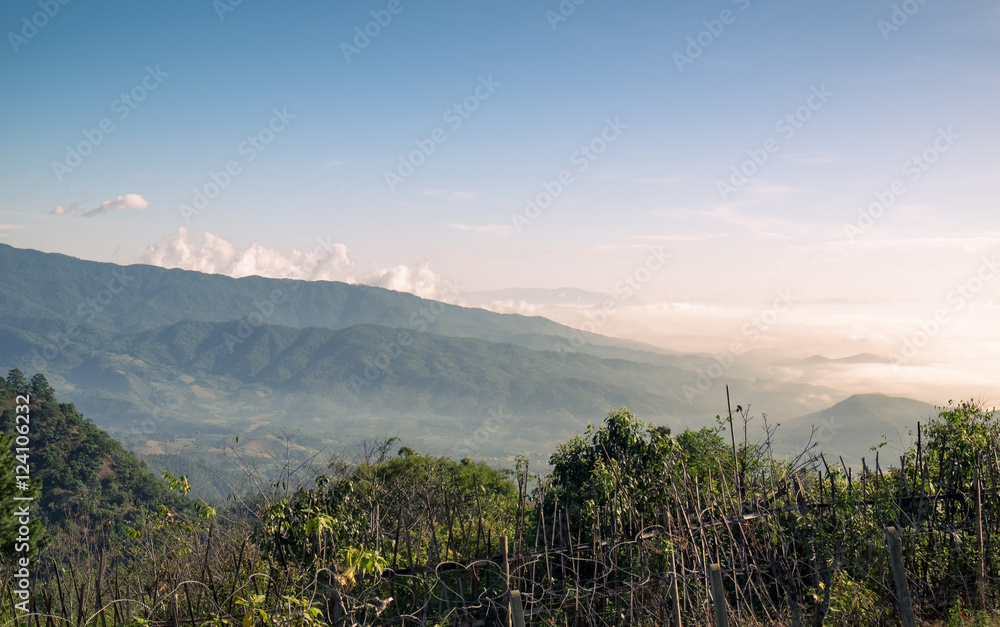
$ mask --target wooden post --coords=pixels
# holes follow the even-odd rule
[[[715,613],[715,617],[716,627],[728,627],[727,605],[721,572],[721,568],[719,564],[710,564],[710,576],[712,597]]]
[[[671,556],[672,576],[671,580],[672,596],[672,612],[673,616],[672,627],[682,627],[681,618],[681,613],[680,598],[678,590],[677,580],[678,576],[676,564],[676,549],[672,549]]]
[[[505,586],[508,590],[507,599],[507,619],[506,621],[507,627],[512,627],[513,612],[512,605],[513,594],[511,590],[510,573],[508,553],[508,539],[505,534],[501,539],[501,551],[503,563],[503,573]],[[518,592],[518,600],[521,598]],[[523,611],[522,613],[522,621],[523,619]]]
[[[741,483],[741,478],[739,468],[739,461],[735,439],[735,433],[733,425],[733,419],[728,384],[726,385],[727,405],[729,422],[734,460],[734,478],[736,491],[740,505],[737,509],[737,513],[743,513],[743,487]]]
[[[178,593],[173,593],[171,600],[171,616],[173,623],[174,627],[180,627],[179,615],[178,598]]]
[[[890,561],[896,586],[900,617],[904,627],[916,627],[915,618],[908,588],[902,554],[901,544],[898,530],[894,527],[888,527],[886,531],[890,555]]]
[[[986,610],[986,583],[984,541],[982,514],[982,494],[980,468],[977,466],[974,471],[974,479],[976,514],[976,524],[977,546],[979,557],[979,573],[977,579],[977,589],[980,605],[980,609]]]
[[[510,605],[512,609],[511,616],[513,627],[525,627],[524,613],[520,591],[516,590],[510,592]]]

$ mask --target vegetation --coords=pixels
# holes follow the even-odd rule
[[[252,459],[234,454],[253,490],[221,504],[191,498],[190,478],[167,471],[156,479],[142,463],[68,405],[58,403],[45,377],[12,371],[1,384],[0,486],[4,495],[15,493],[10,440],[20,394],[30,394],[33,494],[33,613],[82,623],[132,625],[171,619],[208,625],[462,624],[473,620],[505,620],[508,588],[520,588],[532,624],[650,625],[671,623],[678,614],[685,624],[711,624],[706,572],[710,563],[722,563],[729,611],[739,624],[887,625],[899,622],[885,533],[889,525],[902,530],[903,558],[918,615],[955,625],[989,624],[1000,587],[1000,555],[993,548],[1000,529],[1000,426],[997,415],[970,401],[950,405],[925,427],[900,468],[864,467],[857,473],[806,453],[791,461],[770,454],[771,426],[761,442],[733,436],[728,415],[713,428],[677,433],[642,421],[624,406],[555,449],[548,476],[533,475],[523,458],[509,471],[476,462],[422,455],[393,438],[366,442],[350,457],[340,455],[299,481],[308,465],[285,456],[279,475],[263,475]],[[0,622],[30,618],[13,607],[14,568],[0,568]],[[9,565],[12,511],[3,503],[0,537]],[[740,407],[736,429],[747,435],[757,419]]]

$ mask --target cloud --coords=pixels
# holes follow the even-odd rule
[[[256,276],[314,281],[339,281],[369,285],[413,294],[421,297],[449,302],[459,302],[457,288],[432,271],[426,262],[412,265],[403,264],[376,270],[372,275],[358,279],[346,272],[352,265],[346,245],[320,239],[314,248],[306,251],[294,250],[286,254],[256,242],[241,250],[220,236],[206,232],[190,232],[182,227],[155,245],[148,247],[139,261],[153,265],[235,277]]]
[[[426,262],[412,265],[403,264],[388,268],[379,270],[374,274],[359,281],[364,284],[404,292],[408,292],[420,297],[448,302],[457,303],[461,302],[457,288],[432,271]]]
[[[5,224],[0,224],[0,240],[6,240],[8,232],[24,228],[23,225]]]
[[[219,236],[205,232],[189,232],[183,226],[154,246],[150,246],[141,258],[142,262],[163,267],[190,270],[213,274],[221,274],[237,278],[256,275],[271,278],[286,278],[306,280],[344,280],[343,271],[351,265],[346,245],[321,240],[315,248],[309,251],[294,250],[285,254],[257,243],[252,244],[244,250],[237,250],[235,246]]]
[[[494,233],[500,235],[505,235],[513,233],[513,227],[495,224],[489,225],[471,225],[455,223],[449,223],[447,227],[461,231],[474,232],[480,234]]]
[[[95,217],[94,216],[115,211],[122,211],[133,210],[140,211],[148,208],[149,202],[143,198],[140,194],[130,193],[112,200],[105,201],[96,207],[88,210],[82,211],[77,211],[77,204],[71,205],[67,208],[57,204],[50,213],[51,215],[62,216]]]

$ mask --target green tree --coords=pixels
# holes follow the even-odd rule
[[[681,451],[683,461],[689,475],[706,481],[710,472],[716,476],[721,472],[727,473],[727,477],[731,479],[733,470],[733,459],[732,448],[719,434],[719,429],[706,427],[696,431],[688,429],[676,436],[675,440]]]
[[[54,390],[49,383],[46,377],[42,373],[37,373],[31,378],[29,390],[32,396],[41,400],[49,401],[54,400]]]
[[[37,501],[40,492],[38,482],[31,482],[26,490],[18,483],[16,466],[24,460],[18,460],[12,439],[4,433],[0,431],[0,493],[3,497],[0,501],[0,555],[7,564],[11,559],[21,557],[32,557],[48,542],[48,536],[40,522]],[[24,497],[37,499],[32,501],[15,501],[13,497]],[[23,512],[27,510],[27,525],[23,525]],[[21,534],[24,526],[28,527],[28,535]]]
[[[29,390],[29,384],[22,371],[16,368],[9,371],[6,379],[8,388],[15,393],[23,393]]]
[[[970,400],[955,404],[949,400],[949,406],[941,411],[938,418],[930,422],[925,431],[927,438],[927,458],[932,470],[931,477],[942,477],[948,485],[971,487],[974,468],[983,461],[986,455],[998,447],[998,423],[996,410],[987,410],[980,403]]]
[[[575,435],[567,443],[558,443],[556,452],[549,458],[552,469],[549,489],[544,498],[544,514],[550,516],[558,501],[560,508],[568,507],[573,527],[592,528],[596,508],[610,506],[617,520],[602,519],[602,525],[616,525],[619,530],[629,529],[629,522],[636,524],[640,521],[652,522],[655,518],[657,504],[662,500],[664,479],[672,473],[678,451],[666,428],[641,421],[625,407],[611,411],[600,429],[589,424],[585,436]]]

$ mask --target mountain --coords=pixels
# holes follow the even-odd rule
[[[47,339],[58,349],[60,342],[90,330],[129,332],[160,328],[185,320],[212,322],[242,321],[255,326],[262,323],[292,327],[340,329],[359,324],[371,324],[429,332],[452,337],[468,337],[544,349],[622,357],[621,349],[634,349],[636,344],[578,331],[541,317],[494,313],[481,309],[462,307],[376,287],[324,281],[312,282],[251,276],[240,279],[147,265],[124,266],[82,260],[63,255],[16,248],[0,243],[0,267],[4,268],[0,289],[1,340],[22,344],[27,338],[21,334],[10,335],[11,329]],[[632,353],[631,357],[667,365],[670,357],[652,352],[646,355]]]
[[[236,435],[261,456],[284,443],[288,429],[299,433],[294,452],[304,460],[319,450],[342,446],[376,434],[400,435],[428,453],[507,458],[517,454],[548,454],[556,442],[604,418],[609,410],[626,404],[643,418],[676,428],[709,424],[724,408],[724,383],[729,383],[742,401],[781,417],[795,411],[822,409],[819,399],[844,397],[841,392],[821,387],[730,376],[712,382],[703,374],[714,361],[707,356],[679,355],[637,343],[579,332],[546,319],[455,306],[370,286],[247,277],[240,279],[143,265],[119,266],[0,245],[0,367],[20,367],[27,372],[44,372],[64,396],[137,451],[152,455],[198,454],[215,462]]]
[[[840,358],[830,358],[820,355],[813,355],[801,361],[807,364],[822,364],[835,363],[854,364],[877,363],[893,363],[890,358],[870,353],[860,353]]]
[[[863,457],[869,465],[874,465],[875,453],[869,449],[883,442],[888,443],[879,452],[880,465],[898,465],[900,456],[915,438],[917,421],[926,423],[929,418],[937,416],[938,412],[933,405],[912,399],[872,393],[854,395],[826,409],[781,422],[775,440],[775,449],[784,454],[796,453],[802,450],[810,439],[813,427],[817,429],[811,440],[820,443],[815,452],[824,452],[830,464],[842,455],[848,465],[859,466]]]
[[[233,324],[184,321],[159,329],[129,334],[80,334],[86,342],[67,345],[61,358],[70,365],[60,379],[76,394],[77,403],[99,413],[122,439],[148,453],[170,453],[160,436],[150,448],[146,438],[133,436],[159,405],[172,407],[154,426],[185,438],[193,437],[219,454],[228,438],[243,432],[245,425],[278,427],[320,436],[327,445],[362,439],[375,431],[397,432],[436,452],[513,454],[553,448],[556,442],[604,417],[609,409],[627,405],[648,420],[679,427],[699,424],[717,414],[720,398],[707,393],[690,400],[684,395],[685,386],[696,389],[698,373],[677,368],[588,355],[529,350],[519,346],[360,324],[339,330],[263,325],[243,340],[233,333]],[[801,387],[778,384],[772,389],[748,390],[748,395],[766,407],[780,404],[786,396],[801,392]],[[485,446],[469,444],[491,414],[503,415],[504,428]]]

